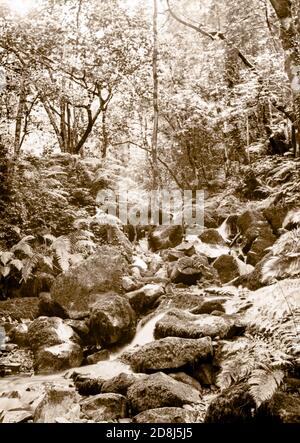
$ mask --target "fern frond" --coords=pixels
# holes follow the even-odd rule
[[[297,210],[293,210],[289,211],[284,220],[282,225],[284,229],[290,225],[296,225],[300,226],[300,209],[295,209]]]
[[[7,251],[0,253],[0,259],[1,261],[4,266],[8,264],[7,263],[14,257],[14,254],[11,252]]]
[[[18,259],[15,259],[11,261],[10,264],[11,265],[12,265],[19,271],[21,271],[24,265],[22,261]]]
[[[97,246],[96,245],[93,241],[84,239],[82,240],[77,241],[75,245],[76,249],[81,250],[88,250],[90,254],[91,253],[95,252]]]
[[[71,244],[70,240],[66,237],[64,236],[60,236],[62,237],[59,237],[54,241],[52,245],[52,249],[54,250],[57,257],[58,262],[61,268],[64,272],[68,270],[70,265],[69,264],[69,260],[71,252]]]
[[[285,373],[281,370],[277,369],[273,369],[265,367],[261,369],[257,369],[253,371],[247,383],[250,385],[250,392],[258,408],[264,401],[271,399],[276,391],[282,383]]]
[[[24,281],[26,282],[32,275],[32,272],[39,262],[41,257],[39,253],[35,253],[37,254],[34,254],[30,257],[26,258],[23,263],[23,266],[21,274],[22,274],[21,282]]]
[[[43,235],[44,240],[47,241],[47,240],[51,243],[53,243],[56,239],[56,237],[50,234],[47,234]]]

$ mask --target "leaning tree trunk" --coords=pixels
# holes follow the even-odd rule
[[[21,79],[20,92],[18,106],[16,118],[15,132],[14,143],[14,152],[15,156],[18,156],[20,151],[21,141],[22,123],[25,111],[26,99],[26,87],[24,78]]]
[[[290,82],[291,90],[293,97],[294,112],[293,123],[293,141],[295,157],[300,157],[300,0],[270,0],[273,7],[280,22],[280,36],[285,55],[285,68]]]

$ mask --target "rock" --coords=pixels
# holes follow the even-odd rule
[[[256,420],[265,423],[295,423],[300,424],[300,400],[299,395],[294,395],[289,393],[281,392],[276,392],[272,398],[272,399],[262,404],[259,408],[256,415]]]
[[[90,293],[103,293],[113,291],[118,293],[122,292],[122,278],[127,270],[127,265],[125,260],[118,249],[108,246],[102,246],[97,253],[88,258],[76,266],[72,267],[69,271],[64,273],[57,277],[51,289],[51,294],[54,300],[58,302],[61,306],[69,312],[70,316],[78,314],[78,312],[88,311],[90,307]]]
[[[55,423],[56,417],[63,417],[70,421],[74,421],[80,417],[80,408],[79,403],[80,397],[74,390],[61,386],[57,386],[48,388],[42,399],[36,409],[34,415],[34,423]]]
[[[253,423],[252,409],[255,409],[255,403],[249,391],[248,386],[243,383],[240,383],[222,391],[210,404],[207,410],[204,422],[207,423],[227,423],[231,424],[238,423]]]
[[[219,278],[222,284],[230,282],[232,280],[240,275],[239,267],[236,258],[231,255],[222,255],[216,259],[213,264],[213,267],[217,270],[219,277]]]
[[[185,257],[178,260],[175,264],[171,272],[171,281],[175,283],[183,283],[187,285],[192,285],[196,283],[200,278],[210,272],[210,268],[207,260],[205,257],[196,255],[192,257]]]
[[[217,229],[209,228],[211,229],[206,229],[203,233],[199,235],[199,239],[204,243],[215,245],[224,246],[226,246],[226,242]]]
[[[98,352],[88,356],[86,359],[87,363],[90,364],[95,364],[99,362],[99,361],[103,361],[108,360],[110,356],[110,352],[107,350],[102,350]]]
[[[127,394],[133,413],[139,413],[146,410],[164,407],[180,407],[187,404],[196,404],[200,402],[200,395],[198,391],[183,383],[177,381],[163,373],[159,372],[148,376],[146,379],[140,380],[131,385]]]
[[[91,308],[89,328],[90,330],[91,336],[95,343],[102,345],[109,345],[117,343],[123,343],[130,340],[134,335],[136,328],[136,317],[134,312],[125,296],[121,296],[115,293],[108,293],[104,294],[94,294],[95,301]]]
[[[8,335],[12,343],[14,343],[22,347],[27,347],[28,345],[28,328],[27,324],[23,323],[20,323],[12,328],[9,333]]]
[[[227,246],[223,244],[216,244],[206,243],[202,241],[195,235],[189,235],[188,237],[187,235],[187,240],[193,244],[198,255],[202,255],[206,257],[211,261],[215,258],[219,257],[221,255],[230,253],[230,248]]]
[[[183,234],[183,229],[181,225],[169,225],[167,226],[163,225],[156,228],[150,233],[149,238],[149,244],[152,250],[155,251],[163,249],[172,248],[178,246],[182,242]]]
[[[58,303],[52,298],[51,293],[48,293],[44,292],[39,294],[39,316],[55,317],[59,317],[60,318],[65,319],[69,318],[68,312]]]
[[[254,227],[259,225],[259,222],[266,222],[265,218],[263,216],[260,212],[252,210],[248,210],[239,215],[236,222],[239,229],[242,235],[245,235],[249,228]]]
[[[135,372],[147,372],[160,371],[180,368],[188,365],[192,365],[200,361],[206,361],[213,353],[211,339],[207,337],[195,340],[173,337],[167,337],[160,340],[156,340],[141,347],[133,354],[130,357],[130,363]]]
[[[71,342],[67,342],[49,347],[42,347],[35,351],[35,365],[34,365],[36,373],[50,374],[54,372],[58,372],[67,369],[75,367],[80,366],[83,360],[83,353],[81,348],[78,344]]]
[[[199,303],[199,305],[191,309],[190,312],[194,314],[212,314],[213,311],[218,311],[224,314],[225,310],[224,306],[223,306],[228,299],[226,298],[219,297],[215,297],[215,298],[203,300],[203,301]]]
[[[4,419],[3,417],[2,423],[25,423],[33,419],[33,417],[32,412],[25,410],[15,410],[13,411],[7,411],[4,415]]]
[[[196,252],[194,244],[189,242],[184,242],[177,246],[176,245],[175,251],[181,252],[185,254],[183,255],[190,257],[196,254]]]
[[[278,233],[278,230],[283,227],[282,226],[285,218],[288,212],[288,205],[272,204],[271,205],[263,210],[263,214],[264,216],[271,226],[274,233]]]
[[[66,377],[73,378],[80,377],[84,377],[92,379],[100,379],[104,381],[109,380],[117,376],[122,373],[132,374],[132,371],[129,365],[125,364],[118,360],[110,360],[108,361],[102,361],[94,365],[87,366],[83,366],[79,368],[76,368],[76,371],[70,371],[66,373]]]
[[[169,262],[174,262],[181,258],[185,257],[185,253],[183,251],[179,251],[175,249],[173,249],[169,250],[163,251],[162,256],[163,260]]]
[[[126,293],[127,292],[133,291],[137,289],[138,285],[133,279],[128,276],[123,276],[122,279],[122,287]]]
[[[102,386],[101,391],[103,393],[115,393],[120,394],[126,396],[127,394],[128,389],[137,379],[137,375],[122,373],[117,376],[111,379],[104,382]]]
[[[9,299],[4,301],[0,301],[0,318],[2,317],[6,318],[10,317],[13,319],[20,321],[23,319],[28,319],[33,320],[39,316],[39,299],[35,297],[28,297],[26,298],[19,298]]]
[[[88,342],[89,340],[89,328],[86,321],[84,320],[67,319],[64,323],[72,328],[74,332],[78,335],[83,342]]]
[[[136,312],[141,313],[150,308],[157,300],[160,297],[164,294],[164,288],[162,284],[149,284],[135,291],[126,294],[129,300],[130,305]]]
[[[192,367],[192,372],[193,378],[197,380],[201,385],[202,386],[210,386],[214,384],[215,384],[216,378],[215,376],[216,372],[216,368],[210,363],[202,363],[198,365],[196,365],[193,369]]]
[[[272,231],[270,227],[265,227],[259,230],[259,234],[255,239],[252,244],[250,249],[247,255],[247,261],[250,265],[254,266],[268,253],[268,249],[273,245],[276,240],[276,238]]]
[[[175,380],[179,381],[188,385],[197,390],[201,393],[202,391],[201,384],[194,378],[184,372],[178,372],[176,373],[169,373],[168,375],[174,379]]]
[[[155,328],[154,335],[156,339],[167,337],[178,337],[196,339],[202,337],[211,337],[230,338],[243,332],[245,328],[239,324],[238,320],[233,316],[215,316],[204,314],[196,315],[176,309],[173,309],[166,313],[164,317],[157,321]]]
[[[39,317],[30,324],[28,330],[28,340],[29,344],[33,351],[37,351],[40,347],[50,347],[55,345],[59,345],[66,342],[71,341],[79,343],[79,337],[75,333],[71,327],[65,324],[61,318],[51,317]]]
[[[105,421],[110,421],[119,419],[127,417],[127,402],[125,397],[119,394],[107,393],[109,394],[100,394],[84,400],[80,401],[81,411],[83,416],[97,423]]]
[[[196,413],[182,408],[174,407],[167,407],[161,408],[151,409],[143,412],[137,415],[133,419],[133,423],[194,423],[196,419]]]

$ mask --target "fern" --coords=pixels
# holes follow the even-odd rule
[[[283,222],[283,228],[288,228],[288,226],[300,226],[300,209],[296,209],[296,210],[289,211],[285,218]]]
[[[52,248],[55,252],[58,262],[63,272],[68,271],[69,267],[70,267],[69,260],[71,253],[71,244],[70,240],[66,237],[65,236],[61,236],[56,239],[52,244]]]
[[[282,383],[285,375],[283,371],[278,369],[275,370],[266,366],[260,369],[255,369],[252,373],[248,381],[250,388],[250,392],[255,402],[258,408],[264,401],[271,399],[276,391]]]
[[[22,278],[21,277],[21,282],[24,281],[26,282],[32,275],[32,271],[35,269],[39,262],[41,257],[39,253],[34,253],[33,255],[29,257],[24,260],[23,265],[21,272]]]

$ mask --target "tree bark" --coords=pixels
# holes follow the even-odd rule
[[[300,21],[299,8],[300,4],[299,0],[270,0],[273,7],[280,22],[280,34],[282,46],[285,54],[285,69],[288,76],[293,97],[294,113],[292,124],[293,124],[293,134],[294,132],[293,144],[295,158],[300,156]]]
[[[18,156],[19,154],[20,149],[21,145],[21,139],[22,123],[24,115],[26,102],[26,88],[24,76],[23,76],[21,80],[20,89],[20,93],[19,97],[18,108],[16,118],[15,132],[14,143],[14,152],[15,156]]]
[[[151,154],[153,177],[153,189],[156,189],[158,185],[158,163],[157,158],[158,136],[158,121],[159,117],[158,96],[158,86],[159,88],[158,79],[158,16],[158,11],[157,0],[153,0],[154,5],[153,20],[153,78],[153,128],[152,139]]]

